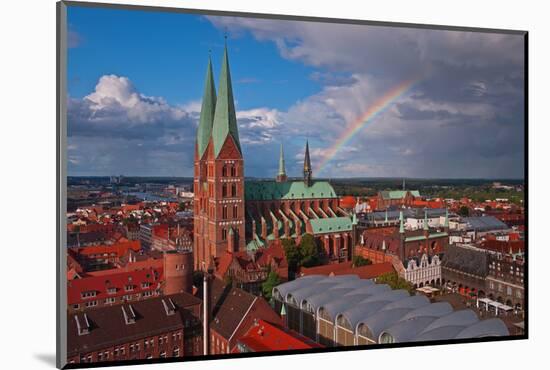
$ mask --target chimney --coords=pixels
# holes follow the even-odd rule
[[[209,274],[206,270],[203,276],[203,354],[208,356],[209,352],[209,335],[210,337],[209,328],[209,290],[208,292],[209,286]]]

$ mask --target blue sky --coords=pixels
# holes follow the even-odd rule
[[[406,80],[417,77],[420,81],[366,125],[314,176],[335,177],[521,178],[523,174],[523,80],[523,36],[273,20],[110,9],[69,7],[68,94],[68,170],[70,175],[191,176],[195,135],[209,49],[217,79],[226,33],[241,141],[245,158],[246,176],[271,177],[276,174],[279,143],[284,142],[287,167],[290,176],[299,176],[305,139],[310,139],[313,167],[327,157],[334,142],[383,95]]]
[[[211,52],[214,70],[218,72],[224,43],[224,30],[216,28],[205,17],[185,14],[90,8],[68,7],[69,29],[79,35],[78,47],[70,48],[68,66],[69,96],[81,99],[92,91],[102,75],[113,74],[128,77],[142,91],[153,96],[162,96],[170,104],[181,104],[201,98],[204,73],[209,51]],[[321,84],[307,77],[316,70],[297,62],[286,60],[280,57],[277,48],[273,43],[256,41],[249,33],[229,39],[232,78],[239,108],[248,109],[263,105],[267,100],[273,108],[286,109],[295,101],[319,91]]]

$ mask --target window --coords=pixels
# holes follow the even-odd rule
[[[227,213],[228,213],[227,211],[227,207],[228,206],[224,205],[222,211],[222,219],[227,219],[228,217]]]
[[[173,350],[173,357],[179,357],[179,348],[175,347]]]
[[[166,358],[166,352],[164,351],[160,353],[160,358]]]
[[[238,205],[234,205],[233,208],[233,216],[234,218],[238,218]]]
[[[80,305],[78,304],[74,304],[73,307],[73,309],[76,309],[74,310],[79,309]]]
[[[132,285],[126,285],[125,287],[125,291],[132,291],[134,290],[134,286]]]
[[[109,297],[105,299],[105,304],[108,304],[115,303],[116,300],[115,297]]]
[[[226,240],[227,238],[227,229],[223,228],[225,229],[222,229],[222,240]]]
[[[149,288],[151,284],[148,282],[142,282],[141,287],[144,288]],[[176,267],[177,269],[177,266]]]
[[[231,166],[231,175],[232,177],[236,177],[237,175],[237,171],[236,166]]]
[[[86,291],[81,293],[81,298],[88,298],[95,297],[96,295],[96,291]]]
[[[237,187],[236,183],[232,183],[231,186],[231,195],[232,197],[236,197],[237,195]]]
[[[116,294],[117,290],[117,288],[108,288],[107,291],[108,294]]]
[[[227,185],[228,184],[224,183],[222,185],[222,197],[225,197],[223,198],[227,197],[228,193],[227,195]]]
[[[92,307],[97,306],[98,302],[96,301],[90,301],[85,303],[86,307]]]

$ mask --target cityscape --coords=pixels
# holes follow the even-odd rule
[[[471,176],[465,175],[467,169],[440,169],[442,158],[411,162],[410,168],[401,172],[396,158],[394,172],[371,172],[384,160],[362,154],[353,144],[389,112],[419,83],[419,78],[407,79],[372,100],[372,104],[326,145],[323,136],[311,132],[325,130],[323,120],[301,133],[288,128],[288,140],[268,140],[275,131],[261,119],[250,123],[239,110],[241,98],[235,87],[232,40],[226,35],[235,29],[235,19],[211,21],[222,32],[222,47],[204,53],[202,68],[191,73],[201,76],[200,97],[190,138],[176,139],[192,143],[192,149],[182,144],[176,153],[179,162],[172,163],[173,153],[159,161],[157,175],[154,167],[141,172],[141,154],[136,154],[134,165],[79,170],[87,152],[76,152],[89,132],[74,120],[85,108],[72,101],[68,134],[81,138],[68,140],[69,174],[67,181],[67,363],[72,364],[171,358],[187,359],[198,356],[301,352],[402,343],[424,344],[471,339],[521,336],[525,333],[526,301],[526,219],[524,170],[514,158],[502,166],[496,154],[485,151],[472,161],[469,147],[461,147],[469,154],[455,163],[471,163]],[[506,145],[513,154],[524,149],[509,147],[519,135],[497,135],[481,138],[493,146]],[[98,87],[87,99],[97,105],[111,102]],[[126,100],[143,99],[159,109],[165,102],[133,92]],[[406,143],[416,152],[419,146],[441,146],[424,133],[422,142]],[[136,104],[123,107],[137,116],[151,112]],[[130,83],[111,74],[97,83]],[[188,167],[172,174],[161,165],[168,158],[169,166]],[[482,99],[488,87],[477,84],[473,96]],[[97,108],[89,122],[106,113]],[[121,105],[108,111],[120,118]],[[385,166],[391,166],[394,157],[388,153]],[[121,155],[117,165],[133,160]],[[485,114],[474,99],[477,114]],[[270,28],[262,28],[261,42]],[[175,121],[165,124],[176,131]],[[118,130],[135,130],[130,124]],[[446,119],[441,110],[435,119]],[[402,107],[401,115],[412,114]],[[494,93],[491,101],[504,95]]]

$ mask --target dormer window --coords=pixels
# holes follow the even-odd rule
[[[132,305],[128,305],[126,309],[125,308],[124,304],[121,308],[125,322],[127,325],[134,324],[136,320],[136,315]]]
[[[168,300],[162,299],[161,301],[164,309],[167,316],[171,316],[175,314],[176,308],[176,307],[170,297]]]
[[[77,328],[77,331],[79,336],[88,334],[90,330],[91,326],[87,316],[86,314],[83,314],[82,318],[80,320],[77,314],[74,316]]]

